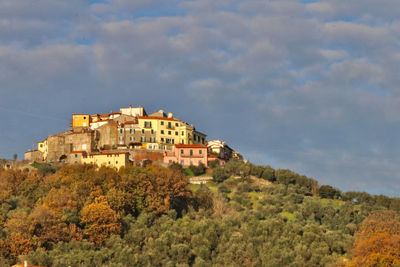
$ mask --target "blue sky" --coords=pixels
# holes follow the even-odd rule
[[[0,135],[0,157],[9,158],[15,153],[22,157],[24,151],[32,147],[32,143],[68,128],[72,113],[90,113],[107,112],[130,104],[143,106],[150,112],[161,109],[174,112],[175,116],[196,125],[197,129],[208,134],[210,139],[218,138],[226,141],[252,162],[280,168],[288,168],[316,179],[322,184],[331,184],[343,190],[356,190],[400,196],[400,88],[400,19],[400,2],[396,0],[333,0],[311,1],[290,0],[268,1],[253,0],[187,1],[136,0],[83,1],[39,0],[0,0],[0,109],[2,121]]]

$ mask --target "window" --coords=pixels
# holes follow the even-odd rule
[[[154,134],[154,130],[152,128],[151,133],[152,134]]]
[[[164,121],[161,121],[161,125],[164,125]]]
[[[181,160],[181,164],[183,167],[184,163],[184,160]]]
[[[110,160],[108,163],[109,164],[111,164]]]
[[[132,134],[132,129],[130,129],[130,133]]]
[[[135,133],[135,129],[133,129],[133,133]]]
[[[202,154],[202,150],[199,150],[199,154],[201,155]]]
[[[116,164],[118,164],[118,161],[116,161]]]
[[[146,130],[142,129],[142,133],[146,132],[144,131]]]
[[[121,127],[120,131],[121,135],[123,133],[123,129]]]
[[[168,135],[171,135],[171,131],[168,131]]]
[[[179,126],[179,124],[177,123],[175,123],[175,126]]]
[[[172,139],[172,144],[174,144],[174,139]]]
[[[78,156],[78,154],[75,154],[75,158],[79,157]]]
[[[190,150],[190,156],[193,156],[193,150]]]
[[[181,144],[184,144],[184,140],[181,140]]]
[[[169,164],[173,163],[172,162],[172,160],[169,160]]]
[[[144,127],[149,128],[151,128],[151,121],[145,121],[144,126]]]
[[[86,116],[85,116],[82,118],[86,120]]]
[[[183,137],[185,134],[183,130],[181,134],[182,134]]]
[[[133,137],[130,137],[130,141],[133,141]]]
[[[161,130],[161,134],[164,134],[164,130]]]
[[[206,143],[205,142],[205,140],[203,136],[202,138],[202,144]]]
[[[161,138],[161,142],[164,142],[164,138]]]
[[[152,149],[152,145],[149,145],[149,149]]]
[[[168,128],[169,128],[173,127],[171,126],[171,122],[168,122]]]
[[[178,131],[177,132],[176,130],[175,135],[178,135]]]

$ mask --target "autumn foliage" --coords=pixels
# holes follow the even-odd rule
[[[0,198],[2,205],[0,211],[0,228],[3,234],[0,244],[0,256],[14,259],[37,249],[51,249],[60,242],[81,241],[85,239],[97,245],[101,244],[112,235],[120,235],[122,230],[121,217],[128,215],[137,215],[144,211],[151,212],[156,215],[166,213],[178,201],[191,195],[187,187],[187,180],[182,173],[158,166],[150,166],[146,168],[136,167],[123,168],[119,172],[114,169],[104,167],[98,168],[91,165],[71,165],[62,167],[58,172],[45,175],[14,170],[0,170]]]
[[[396,212],[387,210],[385,211],[373,211],[363,222],[360,229],[357,234],[355,244],[352,252],[354,256],[348,266],[354,267],[363,266],[367,267],[370,266],[400,266],[400,217]]]

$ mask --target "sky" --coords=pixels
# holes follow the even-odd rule
[[[208,135],[208,140],[222,139],[253,163],[292,170],[345,191],[354,190],[400,197],[400,18],[400,0],[324,0],[318,1],[302,0],[203,0],[199,1],[161,0],[68,0],[0,0],[0,158],[12,158],[15,152],[22,158],[24,151],[32,148],[32,143],[42,140],[47,136],[68,129],[72,113],[103,113],[129,106],[144,106],[148,113],[161,109],[173,112],[174,116],[195,125],[196,129]]]

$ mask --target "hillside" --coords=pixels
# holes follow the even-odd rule
[[[357,192],[342,192],[330,186],[321,186],[314,180],[287,170],[275,170],[268,166],[257,166],[237,160],[232,160],[223,167],[213,166],[212,173],[214,180],[205,185],[187,185],[187,172],[177,164],[167,168],[156,166],[122,168],[118,171],[105,167],[97,168],[92,165],[67,165],[57,169],[48,164],[35,164],[35,170],[0,170],[0,226],[2,237],[0,244],[0,267],[27,260],[31,264],[50,266],[345,266],[395,266],[399,264],[400,224],[398,214],[400,210],[400,199]],[[374,247],[378,252],[370,256],[368,244],[381,244]]]

